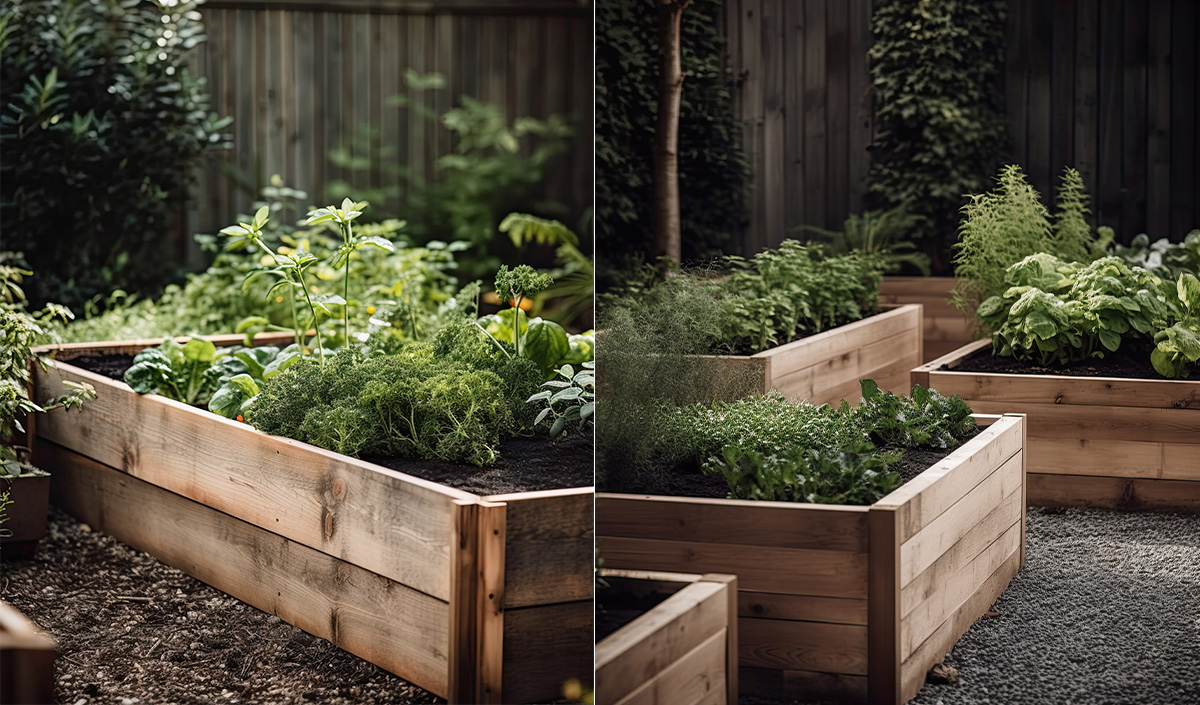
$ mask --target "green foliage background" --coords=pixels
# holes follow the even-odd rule
[[[210,115],[204,80],[188,70],[187,52],[205,39],[196,2],[182,1],[165,8],[136,0],[0,0],[0,149],[4,154],[0,203],[5,249],[23,251],[37,276],[28,282],[30,300],[37,305],[52,297],[75,308],[91,296],[118,287],[143,290],[160,286],[172,273],[168,234],[172,221],[172,206],[178,202],[205,147],[221,145],[220,131],[227,123]]]
[[[654,0],[614,0],[597,4],[596,97],[596,232],[598,251],[613,261],[618,253],[651,253],[653,242],[652,203],[652,150],[659,88],[658,17]],[[739,144],[739,126],[733,111],[733,77],[721,67],[726,44],[717,29],[722,0],[696,0],[683,12],[683,69],[685,76],[681,108],[679,152],[683,258],[696,259],[719,253],[747,220],[742,196],[748,172]]]
[[[1002,0],[878,0],[872,22],[874,41],[869,54],[875,105],[874,126],[867,208],[887,208],[907,203],[911,211],[926,218],[911,234],[933,258],[937,273],[949,274],[949,250],[966,194],[983,192],[1000,165],[1007,143],[1001,79],[1004,65],[1006,1]]]

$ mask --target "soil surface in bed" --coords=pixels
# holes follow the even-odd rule
[[[597,589],[595,604],[595,641],[598,643],[652,609],[670,597],[675,592],[654,592],[643,595],[635,595],[601,587]]]
[[[594,449],[593,435],[590,428],[585,433],[571,433],[553,440],[544,435],[511,438],[501,441],[498,461],[483,468],[445,461],[402,458],[364,457],[367,461],[464,491],[487,495],[593,486]],[[124,372],[132,365],[132,355],[115,354],[77,357],[65,362],[118,381],[123,381]]]
[[[640,476],[636,482],[626,482],[620,486],[605,485],[598,488],[604,491],[619,493],[664,495],[669,496],[715,498],[727,498],[730,487],[720,475],[705,475],[697,468],[691,468],[686,471]],[[932,450],[922,449],[908,449],[898,462],[892,465],[890,469],[900,474],[904,485],[959,448],[962,444],[953,448]],[[971,436],[978,434],[978,429]],[[962,442],[970,441],[969,437]]]
[[[1079,377],[1102,377],[1161,380],[1166,379],[1155,371],[1150,361],[1152,346],[1148,344],[1131,344],[1125,341],[1116,353],[1107,353],[1103,359],[1093,358],[1062,366],[1043,366],[1010,358],[995,356],[989,346],[979,350],[962,359],[956,366],[941,368],[949,371],[1033,375],[1049,375]]]
[[[200,582],[53,509],[47,533],[37,554],[21,561],[4,556],[0,596],[56,638],[59,654],[55,664],[55,702],[71,704],[228,703],[322,703],[332,705],[440,703],[445,701],[357,657]]]

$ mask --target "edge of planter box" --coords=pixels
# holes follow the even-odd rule
[[[905,702],[919,691],[928,668],[938,661],[1005,588],[1024,561],[1025,512],[1025,418],[1020,414],[976,415],[982,432],[912,480],[870,507],[597,493],[597,541],[606,565],[625,569],[731,573],[739,578],[739,648],[741,693],[764,697],[798,697],[844,699],[892,704]]]
[[[962,397],[976,412],[991,413],[1002,411],[1025,413],[1029,419],[1029,501],[1044,506],[1087,506],[1113,509],[1200,512],[1200,380],[1135,379],[965,372],[953,370],[965,357],[991,344],[989,338],[971,343],[913,370],[911,381]]]
[[[881,311],[871,316],[749,356],[725,355],[697,356],[712,365],[704,371],[714,382],[711,399],[731,400],[751,393],[778,390],[791,400],[806,400],[814,404],[837,404],[844,398],[858,399],[860,379],[874,378],[881,388],[899,393],[908,393],[908,374],[916,361],[922,360],[922,307],[916,304],[880,305]],[[752,368],[746,375],[761,380],[752,382],[749,390],[725,388],[739,385],[743,375],[729,375],[723,370]]]
[[[56,394],[63,378],[92,383],[100,397],[79,410],[55,411],[37,420],[35,461],[52,472],[55,502],[86,522],[225,591],[455,702],[525,701],[556,696],[565,677],[585,675],[590,666],[592,606],[592,487],[482,497],[289,439],[266,435],[251,427],[156,395],[137,395],[124,384],[70,365],[69,358],[88,353],[131,353],[161,340],[74,344],[49,349],[66,357],[53,369],[34,373],[37,395]],[[241,573],[260,571],[295,591],[290,594],[245,580]],[[256,344],[291,341],[291,334],[258,336]],[[180,517],[187,516],[209,534],[189,532]],[[214,336],[217,345],[239,344],[242,336]]]
[[[6,602],[0,601],[0,670],[5,676],[0,683],[0,703],[44,703],[53,702],[54,681],[54,663],[57,653],[55,640],[39,630],[37,626],[18,610]]]
[[[894,304],[921,304],[923,308],[923,362],[937,358],[973,340],[973,321],[949,303],[950,293],[956,282],[955,277],[926,277],[884,276],[880,285],[880,302]]]
[[[604,579],[624,583],[640,594],[666,589],[677,590],[669,598],[595,645],[595,689],[597,705],[627,705],[648,701],[660,705],[738,705],[737,621],[737,578],[726,574],[697,574],[601,569],[598,574]]]

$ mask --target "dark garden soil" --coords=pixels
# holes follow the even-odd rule
[[[206,585],[53,509],[47,535],[35,556],[20,561],[4,557],[0,596],[56,638],[60,654],[55,664],[55,700],[60,703],[87,705],[242,703],[358,705],[445,702],[431,694],[379,668]]]
[[[1155,371],[1150,361],[1152,346],[1146,343],[1136,344],[1124,342],[1116,353],[1107,353],[1103,359],[1093,358],[1063,366],[1043,366],[993,354],[991,348],[986,347],[962,359],[956,367],[942,367],[954,371],[1011,374],[1070,376],[1075,377],[1109,377],[1129,379],[1165,379]]]
[[[624,592],[617,592],[610,589],[598,588],[595,605],[595,639],[598,643],[621,628],[652,609],[670,597],[675,592],[653,592],[648,594],[637,596]]]
[[[484,468],[436,460],[417,460],[406,458],[367,457],[363,459],[386,467],[465,491],[486,495],[593,486],[594,436],[590,428],[585,433],[572,433],[552,440],[545,436],[506,439],[501,442],[498,461]],[[120,382],[133,359],[129,354],[74,357],[69,363]]]
[[[546,436],[506,439],[500,443],[500,457],[491,465],[482,468],[450,462],[401,458],[363,458],[370,462],[466,491],[483,495],[594,486],[594,437],[591,428],[582,433],[574,433],[551,440]]]
[[[729,488],[724,478],[718,475],[704,475],[697,467],[684,471],[654,475],[640,475],[635,485],[618,487],[604,486],[601,490],[620,493],[712,498],[727,498]],[[913,479],[961,446],[944,449],[908,449],[899,461],[891,466],[891,470],[900,473],[903,485]],[[978,434],[977,429],[970,437]]]

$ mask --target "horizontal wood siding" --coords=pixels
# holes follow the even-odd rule
[[[978,413],[1013,412],[1028,415],[1029,501],[1033,504],[1200,511],[1200,381],[1069,377],[1046,375],[986,374],[955,371],[960,360],[973,351],[991,344],[985,339],[913,370],[913,383],[926,383],[945,394],[958,394]]]
[[[53,474],[53,503],[93,527],[137,549],[153,553],[158,559],[216,588],[384,668],[436,694],[446,693],[448,667],[446,657],[449,634],[449,603],[273,533],[96,462],[54,443],[39,443],[35,461]]]
[[[1003,76],[1010,144],[1006,160],[1022,165],[1035,188],[1047,198],[1056,189],[1063,166],[1078,168],[1091,195],[1095,221],[1116,228],[1118,240],[1126,242],[1139,232],[1180,241],[1189,230],[1200,227],[1200,88],[1195,80],[1200,66],[1200,24],[1193,0],[1152,0],[1143,4],[1126,0],[1009,0],[1006,25],[1007,53]],[[742,142],[752,174],[746,199],[751,222],[734,247],[747,255],[777,245],[802,224],[840,230],[847,215],[863,211],[873,134],[873,106],[867,53],[871,45],[872,0],[726,0],[724,19],[728,63],[735,78],[735,111],[743,123]]]

